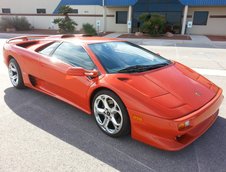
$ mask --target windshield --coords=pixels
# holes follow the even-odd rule
[[[102,65],[108,73],[131,73],[142,72],[162,67],[167,65],[171,63],[170,61],[141,47],[131,43],[125,42],[107,42],[103,43],[99,43],[91,44],[89,46],[101,63]]]

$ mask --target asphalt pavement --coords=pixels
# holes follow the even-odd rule
[[[12,87],[8,78],[7,70],[2,61],[2,45],[5,40],[1,39],[0,42],[0,171],[4,172],[45,171],[120,171],[175,172],[226,172],[226,102],[225,99],[221,107],[219,116],[215,124],[201,137],[189,146],[182,150],[177,152],[171,152],[163,151],[136,141],[129,136],[117,139],[111,138],[102,133],[96,125],[92,116],[90,116],[79,110],[61,101],[36,91],[30,89],[18,90]],[[152,45],[143,45],[143,46],[170,59],[178,61],[197,70],[221,87],[226,91],[226,76],[224,76],[226,68],[226,50],[221,47],[207,47],[183,46],[172,45],[168,46]]]

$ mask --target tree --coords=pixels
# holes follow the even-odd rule
[[[75,26],[77,26],[77,23],[72,20],[69,16],[68,14],[73,12],[73,9],[69,6],[61,6],[58,11],[59,14],[63,14],[64,16],[64,18],[60,18],[54,19],[53,23],[56,24],[58,24],[59,29],[60,33],[74,33],[76,28]]]
[[[163,33],[166,22],[166,20],[164,16],[157,14],[153,14],[143,13],[139,18],[142,24],[141,23],[141,28],[142,32],[145,32],[150,34],[151,35],[158,35]]]

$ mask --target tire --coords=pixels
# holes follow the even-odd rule
[[[16,60],[12,58],[13,59],[10,59],[8,67],[9,75],[10,80],[12,84],[15,88],[21,89],[25,88],[25,85],[24,84],[22,75],[21,70],[19,66],[19,65]]]
[[[97,92],[92,101],[92,112],[96,122],[98,126],[103,132],[109,136],[114,137],[119,137],[124,136],[130,133],[130,121],[127,110],[125,106],[122,101],[116,94],[109,90],[102,90],[98,92]]]

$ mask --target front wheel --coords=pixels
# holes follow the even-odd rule
[[[123,136],[129,133],[130,131],[130,122],[129,118],[128,113],[125,106],[121,100],[116,94],[111,91],[107,90],[103,90],[101,91],[100,91],[94,96],[92,104],[92,108],[95,119],[97,124],[104,133],[112,137],[118,137]]]
[[[11,82],[14,87],[21,89],[25,87],[22,76],[21,70],[19,66],[19,65],[16,60],[12,58],[9,62],[8,68],[9,76]]]

